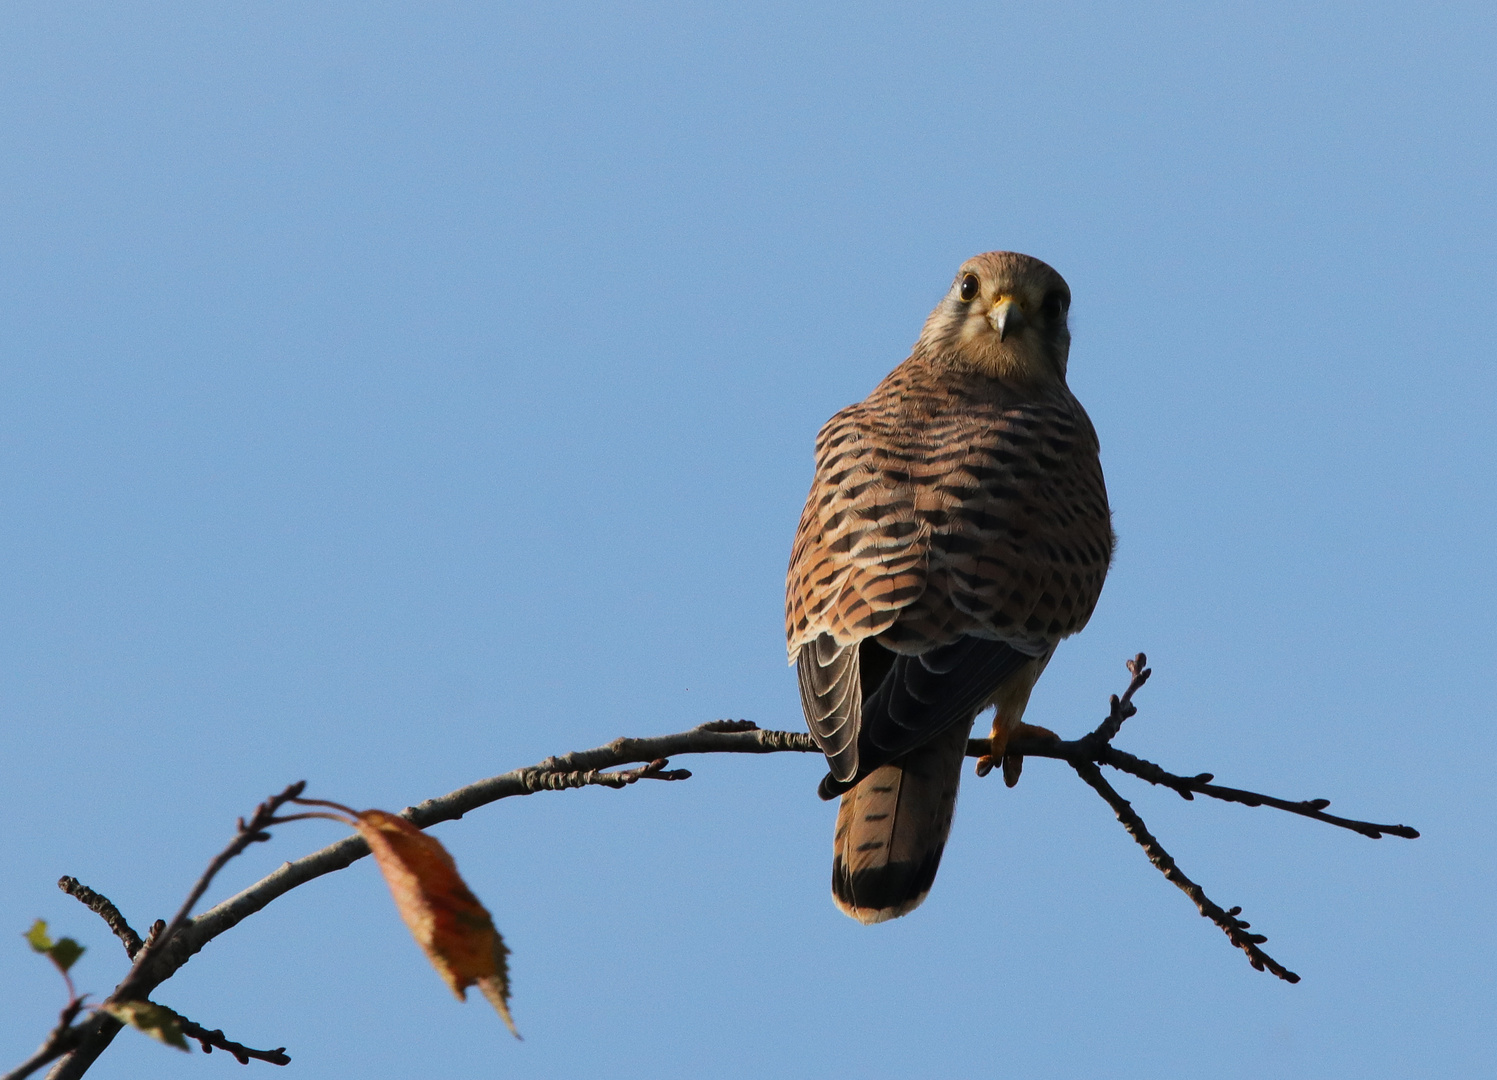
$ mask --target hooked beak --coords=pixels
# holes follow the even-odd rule
[[[1017,333],[1024,325],[1023,313],[1012,297],[1000,296],[993,306],[988,316],[989,323],[997,333],[1001,343],[1011,333]]]

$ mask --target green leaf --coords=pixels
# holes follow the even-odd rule
[[[31,928],[24,936],[35,952],[48,954],[54,945],[47,932],[47,922],[38,918]]]
[[[57,941],[49,951],[50,956],[62,971],[66,972],[86,950],[74,939],[65,937]]]
[[[24,936],[34,951],[49,956],[62,972],[66,973],[86,950],[75,939],[63,938],[53,942],[47,931],[47,923],[39,918]]]
[[[182,1032],[182,1018],[171,1009],[149,1001],[136,1000],[120,1002],[108,1002],[101,1008],[123,1022],[169,1045],[188,1051],[189,1047]]]

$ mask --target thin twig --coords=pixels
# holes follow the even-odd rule
[[[1240,906],[1226,911],[1206,896],[1203,889],[1183,873],[1169,854],[1148,830],[1143,820],[1106,780],[1093,762],[1071,762],[1073,768],[1112,808],[1125,829],[1144,850],[1152,864],[1192,900],[1200,913],[1218,925],[1234,945],[1246,953],[1255,970],[1267,970],[1290,984],[1300,982],[1300,976],[1281,965],[1258,946],[1267,940],[1265,935],[1248,933],[1250,924],[1237,918],[1241,911]]]
[[[1109,744],[1119,732],[1124,722],[1136,714],[1137,708],[1132,703],[1133,694],[1146,683],[1152,672],[1147,666],[1146,654],[1140,653],[1127,662],[1126,666],[1132,677],[1129,685],[1121,698],[1111,695],[1109,716],[1085,739],[1101,745]]]
[[[1298,978],[1256,948],[1263,936],[1245,933],[1249,925],[1236,918],[1241,909],[1223,911],[1183,874],[1126,801],[1103,779],[1096,765],[1104,764],[1174,790],[1189,800],[1194,793],[1251,806],[1269,806],[1371,836],[1418,837],[1414,829],[1346,819],[1323,813],[1327,800],[1289,801],[1249,791],[1213,785],[1211,774],[1181,777],[1109,745],[1125,721],[1138,712],[1131,699],[1151,674],[1141,653],[1127,665],[1133,678],[1123,696],[1111,698],[1108,717],[1090,734],[1074,741],[1017,733],[1008,743],[1009,754],[1065,760],[1103,797],[1167,878],[1189,894],[1203,915],[1213,919],[1260,969],[1266,968],[1291,982]],[[621,738],[601,747],[545,759],[537,765],[500,774],[406,809],[401,815],[420,828],[463,817],[469,811],[504,798],[590,786],[624,787],[643,779],[679,780],[691,776],[687,770],[666,770],[667,758],[684,754],[819,752],[807,733],[758,729],[751,721],[719,719],[682,733],[650,738]],[[210,941],[297,886],[347,866],[369,853],[361,837],[350,836],[274,871],[260,881],[195,918],[187,918],[219,869],[248,845],[264,838],[279,806],[300,794],[303,785],[294,785],[262,806],[227,849],[214,860],[169,926],[157,921],[115,997],[128,988],[132,998],[142,997],[171,976]],[[54,1032],[43,1049],[61,1038],[74,1051],[49,1074],[49,1080],[75,1080],[83,1075],[120,1028],[119,1020],[97,1012],[82,1023]],[[990,754],[989,739],[970,739],[966,755],[980,758]],[[43,1058],[24,1073],[11,1073],[0,1080],[22,1077],[52,1058]],[[604,771],[638,763],[641,767],[614,772]]]
[[[622,776],[601,771],[643,761],[648,765],[681,754],[819,752],[809,733],[759,729],[750,721],[713,721],[686,732],[651,738],[621,738],[593,749],[548,758],[534,766],[518,769],[477,782],[406,809],[401,816],[422,828],[463,817],[467,812],[504,798],[586,786],[621,787],[631,782],[604,778]],[[183,933],[183,962],[223,932],[293,888],[328,873],[342,869],[368,854],[364,840],[351,835],[303,858],[284,864],[260,881],[196,917]],[[587,783],[572,782],[567,778],[594,775]],[[661,779],[677,779],[681,777],[664,775]]]
[[[169,923],[155,922],[146,940],[133,956],[131,969],[104,1003],[145,1000],[152,990],[174,974],[191,954],[178,948],[177,939],[189,920],[191,911],[221,869],[253,843],[269,840],[271,836],[265,830],[279,808],[305,790],[305,782],[297,782],[259,805],[248,823],[239,818],[236,836],[210,863]],[[78,1027],[73,1049],[49,1074],[48,1080],[79,1080],[123,1027],[118,1019],[101,1009]]]
[[[135,959],[131,972],[111,998],[117,1000],[130,1000],[128,994],[133,978],[146,968],[158,953],[169,945],[176,934],[189,919],[191,912],[220,870],[253,843],[268,841],[271,835],[265,830],[273,820],[278,809],[302,793],[306,785],[304,780],[290,785],[281,793],[266,800],[259,805],[247,824],[242,817],[238,822],[238,831],[233,841],[212,860],[165,929],[154,934]]]
[[[209,1031],[193,1021],[178,1014],[182,1031],[185,1036],[197,1040],[206,1054],[216,1048],[230,1053],[243,1065],[254,1059],[280,1066],[288,1065],[291,1059],[285,1052],[285,1046],[272,1050],[257,1050],[227,1039],[221,1030]]]
[[[61,890],[77,899],[91,910],[100,915],[117,938],[122,942],[129,958],[133,958],[142,947],[143,942],[114,904],[107,898],[70,876],[63,876],[57,883]]]
[[[808,733],[764,731],[749,721],[719,719],[679,734],[643,739],[619,738],[603,747],[550,758],[541,763],[480,781],[408,809],[402,815],[423,829],[440,821],[460,819],[469,810],[508,797],[582,786],[622,787],[643,778],[683,779],[685,770],[666,772],[652,768],[655,762],[683,753],[768,753],[788,751],[813,752],[817,749]],[[115,993],[128,989],[130,1000],[144,998],[214,938],[296,886],[349,865],[368,854],[367,844],[355,834],[280,868],[256,884],[194,919],[156,928],[136,957],[135,965]],[[72,1030],[73,1052],[49,1074],[48,1080],[79,1080],[123,1026],[108,1013],[96,1013]],[[297,784],[263,804],[199,881],[182,909],[189,912],[221,866],[258,839],[280,805],[300,795],[303,785]],[[597,773],[585,783],[556,783],[557,773]],[[633,778],[600,770],[645,761]]]
[[[70,1047],[47,1075],[47,1080],[77,1080],[83,1076],[97,1058],[109,1045],[124,1025],[109,1012],[96,1011],[69,1030],[73,1035]]]
[[[659,758],[646,765],[633,769],[607,773],[596,769],[583,771],[539,773],[536,778],[535,790],[562,790],[596,785],[621,789],[642,779],[655,779],[669,781],[689,779],[692,774],[686,769],[666,770],[668,759]]]
[[[1256,970],[1268,970],[1290,984],[1300,979],[1258,947],[1267,938],[1247,932],[1250,924],[1239,919],[1240,907],[1225,911],[1207,897],[1202,888],[1185,875],[1132,808],[1103,777],[1097,764],[1106,764],[1156,784],[1168,786],[1189,801],[1195,793],[1250,806],[1266,805],[1342,827],[1375,839],[1385,834],[1416,839],[1418,832],[1404,825],[1390,826],[1336,817],[1323,812],[1330,800],[1321,799],[1293,802],[1254,792],[1210,784],[1214,777],[1206,772],[1190,778],[1171,773],[1152,763],[1111,747],[1110,742],[1125,721],[1138,712],[1131,699],[1151,675],[1142,652],[1126,664],[1132,678],[1123,697],[1111,696],[1109,716],[1090,734],[1073,742],[1037,734],[1010,741],[1007,752],[1064,759],[1108,803],[1128,833],[1143,847],[1151,862],[1195,903],[1201,914],[1218,924],[1235,946],[1243,950]],[[988,740],[971,740],[968,751],[981,757],[989,752]]]
[[[1213,774],[1203,773],[1190,777],[1174,774],[1151,762],[1106,744],[1099,745],[1088,736],[1075,740],[1060,740],[1028,735],[1016,735],[1009,742],[1008,753],[1062,760],[1072,764],[1091,762],[1112,767],[1156,785],[1168,787],[1189,801],[1196,794],[1251,807],[1266,806],[1349,830],[1374,839],[1387,835],[1410,839],[1419,838],[1418,831],[1406,825],[1391,825],[1338,817],[1323,811],[1331,803],[1326,799],[1288,800],[1257,792],[1212,784]],[[967,756],[981,758],[989,753],[989,742],[986,738],[969,740]]]
[[[1256,792],[1212,784],[1213,775],[1205,772],[1192,777],[1177,776],[1153,763],[1109,746],[1100,762],[1155,784],[1169,787],[1189,801],[1195,793],[1251,807],[1267,806],[1352,831],[1372,839],[1380,839],[1384,834],[1412,840],[1421,836],[1417,830],[1402,824],[1390,825],[1343,818],[1323,812],[1331,801],[1327,799],[1292,801]]]
[[[81,1032],[81,1027],[74,1027],[73,1023],[85,1003],[83,998],[74,997],[60,1013],[58,1022],[35,1053],[23,1063],[5,1074],[0,1080],[23,1080],[53,1060],[67,1053],[77,1045]]]

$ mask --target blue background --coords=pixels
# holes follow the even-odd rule
[[[809,756],[680,760],[694,780],[513,799],[437,828],[512,945],[517,1044],[480,999],[456,1005],[408,937],[368,863],[300,889],[211,945],[156,997],[249,1045],[290,1047],[296,1076],[1478,1077],[1494,1072],[1494,479],[1494,29],[1491,4],[616,5],[572,4],[13,4],[0,14],[0,649],[0,844],[0,1060],[18,1062],[39,1042],[64,999],[57,976],[19,938],[36,916],[89,945],[76,980],[102,997],[126,967],[102,923],[52,885],[70,873],[115,899],[139,929],[171,911],[242,812],[295,778],[320,796],[389,810],[558,752],[730,716],[800,727],[782,636],[782,578],[818,426],[899,362],[963,258],[996,247],[1035,253],[1065,273],[1075,293],[1071,382],[1099,428],[1121,547],[1091,627],[1062,648],[1036,693],[1029,719],[1073,735],[1093,726],[1140,648],[1157,671],[1118,744],[1169,766],[1423,830],[1423,839],[1372,841],[1272,811],[1205,803],[1117,780],[1181,864],[1223,905],[1239,904],[1302,985],[1259,974],[1148,864],[1102,803],[1060,764],[1032,761],[1017,789],[969,778],[937,888],[914,917],[867,929],[836,913],[827,894],[833,809],[813,796],[821,766]],[[273,1067],[179,1054],[126,1031],[96,1070],[101,1077],[270,1076]],[[225,872],[210,901],[341,835],[322,821],[285,827]]]

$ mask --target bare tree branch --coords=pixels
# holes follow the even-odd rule
[[[1120,823],[1144,850],[1152,864],[1172,883],[1182,890],[1195,904],[1201,914],[1216,923],[1227,935],[1232,944],[1243,950],[1256,970],[1267,970],[1289,983],[1299,983],[1300,976],[1281,965],[1257,946],[1268,940],[1264,935],[1247,933],[1250,924],[1235,917],[1241,912],[1240,906],[1226,911],[1210,900],[1201,888],[1180,870],[1174,860],[1147,828],[1143,820],[1111,786],[1093,762],[1074,762],[1072,767],[1113,809]]]
[[[558,772],[540,774],[538,790],[562,790],[594,785],[621,788],[643,779],[655,779],[670,781],[689,779],[692,774],[686,769],[666,770],[668,759],[659,758],[640,768],[615,772],[604,772],[596,769],[564,773]]]
[[[69,1050],[47,1075],[47,1080],[76,1080],[84,1074],[110,1044],[124,1025],[108,1013],[97,1011],[69,1031],[74,1034]]]
[[[264,830],[274,819],[276,810],[305,790],[305,782],[297,782],[259,805],[248,823],[239,818],[236,836],[210,863],[170,922],[154,924],[147,939],[134,954],[131,969],[104,1003],[145,1000],[160,983],[171,977],[185,962],[168,959],[166,953],[181,953],[176,947],[178,934],[188,922],[191,911],[223,866],[243,852],[250,844],[269,840],[271,835]],[[83,1075],[124,1026],[116,1017],[100,1009],[79,1027],[70,1052],[48,1075],[48,1080],[75,1080]],[[74,879],[63,878],[58,885],[68,892],[67,882]]]
[[[257,1050],[227,1039],[221,1030],[209,1031],[186,1017],[180,1017],[182,1031],[185,1036],[196,1040],[200,1043],[204,1053],[210,1053],[216,1048],[230,1053],[243,1065],[247,1065],[252,1058],[280,1066],[288,1065],[291,1059],[285,1052],[285,1046],[272,1050]]]
[[[819,752],[809,734],[759,729],[749,721],[713,721],[683,733],[649,738],[620,738],[602,747],[548,758],[538,764],[482,780],[404,810],[401,815],[423,829],[443,821],[460,819],[469,811],[504,798],[591,785],[621,787],[631,781],[601,770],[639,762],[653,763],[686,753],[730,753]],[[183,963],[212,939],[293,888],[322,875],[342,869],[368,853],[367,845],[358,836],[350,836],[296,861],[285,864],[255,884],[197,917],[185,931]]]
[[[1353,831],[1372,839],[1380,839],[1384,834],[1413,840],[1421,834],[1407,825],[1388,825],[1343,818],[1322,812],[1331,802],[1327,799],[1291,801],[1255,792],[1211,784],[1212,774],[1203,773],[1193,777],[1177,776],[1152,763],[1109,746],[1100,762],[1155,784],[1169,787],[1189,801],[1195,793],[1252,807],[1267,806]]]
[[[23,1063],[5,1074],[0,1080],[23,1080],[53,1060],[67,1053],[77,1045],[81,1036],[82,1025],[74,1027],[74,1021],[84,1005],[84,998],[73,998],[60,1014],[58,1022],[35,1053]]]
[[[760,730],[749,721],[719,720],[679,734],[643,739],[621,738],[596,749],[549,758],[539,764],[480,781],[408,809],[402,815],[424,829],[440,821],[459,819],[468,811],[506,797],[587,786],[623,787],[642,779],[679,780],[691,775],[684,770],[664,771],[669,755],[685,753],[762,753],[816,750],[809,734]],[[353,835],[278,869],[254,885],[193,920],[185,917],[221,867],[251,844],[264,838],[278,808],[300,793],[305,785],[295,784],[260,806],[248,825],[242,819],[237,837],[209,866],[170,925],[156,929],[136,956],[134,965],[109,1000],[142,999],[170,977],[208,942],[297,885],[347,866],[369,853],[363,839]],[[101,1011],[66,1032],[71,1053],[50,1072],[47,1080],[78,1080],[121,1030],[121,1022]],[[602,770],[645,761],[643,768],[613,774]]]
[[[132,999],[133,980],[143,982],[150,978],[147,970],[157,955],[172,944],[174,937],[189,919],[191,911],[221,869],[253,843],[267,841],[272,837],[265,831],[274,821],[276,812],[283,805],[299,796],[305,788],[305,780],[290,785],[281,793],[261,803],[247,824],[241,817],[235,838],[207,867],[173,918],[161,932],[154,932],[135,959],[131,971],[111,998],[118,1000]]]
[[[1071,742],[1031,728],[1011,737],[1005,754],[1012,757],[1041,757],[1065,760],[1107,803],[1158,869],[1193,900],[1201,914],[1215,922],[1258,970],[1267,970],[1292,983],[1300,978],[1257,948],[1265,939],[1237,917],[1242,909],[1223,910],[1182,872],[1132,808],[1102,776],[1097,766],[1103,764],[1173,790],[1188,800],[1197,794],[1250,806],[1268,806],[1377,838],[1383,835],[1417,838],[1413,828],[1345,819],[1324,813],[1328,799],[1292,801],[1245,790],[1214,785],[1208,772],[1185,778],[1110,745],[1124,723],[1138,711],[1131,699],[1150,676],[1143,653],[1128,663],[1132,680],[1122,697],[1112,696],[1108,716],[1090,734]],[[548,758],[536,765],[493,776],[406,809],[401,815],[420,828],[462,817],[471,810],[508,797],[591,786],[621,788],[645,779],[682,780],[692,775],[686,769],[667,770],[668,758],[685,754],[819,752],[809,733],[759,729],[750,721],[720,719],[682,733],[648,738],[621,738],[601,747]],[[109,1000],[143,999],[209,942],[295,887],[347,866],[369,853],[363,839],[353,835],[279,868],[256,883],[193,919],[189,914],[222,866],[252,843],[269,838],[265,828],[277,823],[274,811],[303,791],[297,783],[261,805],[247,825],[242,819],[235,840],[210,865],[169,925],[158,921],[143,946],[112,903],[68,877],[58,884],[102,915],[131,952],[135,963]],[[68,1055],[49,1073],[49,1080],[72,1080],[83,1075],[120,1028],[119,1020],[100,1012],[74,1025],[75,1011],[28,1063],[0,1080],[18,1080],[61,1054]],[[284,1050],[253,1051],[194,1024],[190,1036],[239,1056],[283,1064]],[[988,759],[990,740],[975,739],[968,742],[967,756]]]
[[[1097,746],[1086,738],[1068,741],[1029,735],[1016,735],[1009,741],[1008,752],[1028,757],[1041,757],[1062,760],[1073,765],[1088,762],[1109,766],[1156,785],[1168,787],[1188,800],[1198,794],[1251,807],[1267,806],[1349,830],[1374,839],[1387,835],[1410,839],[1419,838],[1420,832],[1406,825],[1390,825],[1343,818],[1322,812],[1331,803],[1328,799],[1288,800],[1256,792],[1212,784],[1213,774],[1203,773],[1190,777],[1174,774],[1154,763],[1108,745]],[[967,756],[980,758],[989,754],[989,742],[986,738],[969,740]]]
[[[124,946],[128,957],[133,959],[142,946],[143,942],[114,904],[107,898],[70,876],[65,876],[58,880],[59,888],[101,916],[111,930]]]

